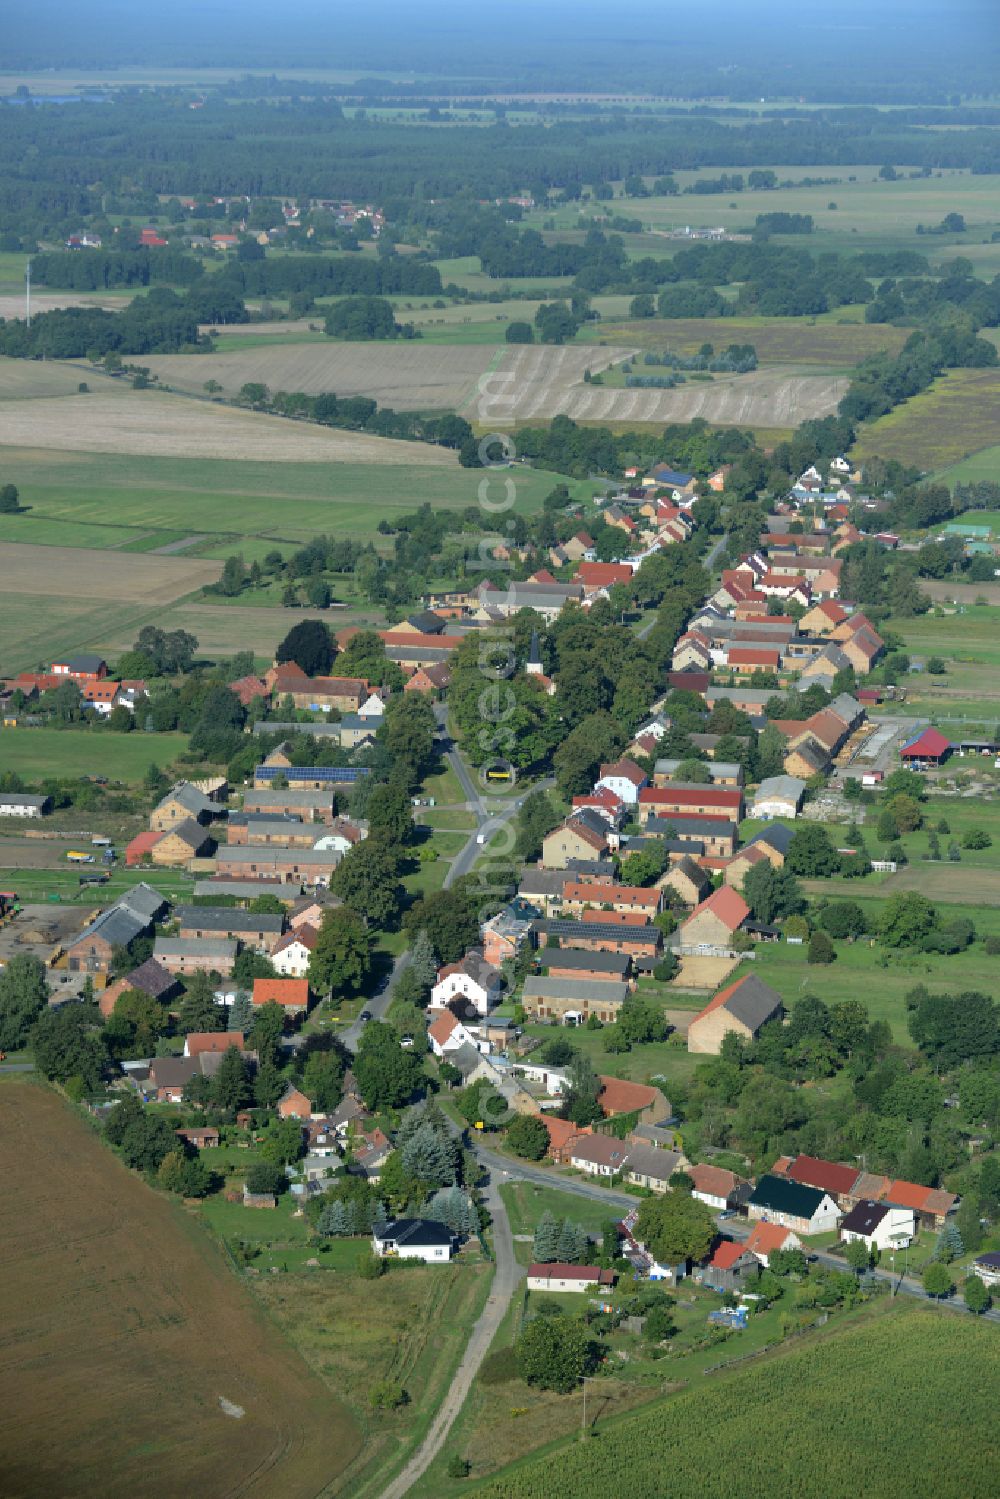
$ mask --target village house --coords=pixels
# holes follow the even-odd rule
[[[628,1150],[624,1142],[613,1136],[597,1134],[578,1137],[569,1148],[570,1165],[586,1174],[611,1178],[623,1170]]]
[[[569,880],[563,890],[563,911],[574,915],[582,913],[589,907],[621,915],[636,915],[648,920],[660,912],[663,898],[659,889],[597,881],[582,883]]]
[[[528,977],[525,981],[520,1002],[530,1020],[547,1021],[575,1025],[582,1024],[593,1015],[603,1024],[612,1024],[616,1020],[629,991],[627,983],[544,977]]]
[[[843,1242],[861,1241],[869,1250],[890,1251],[910,1243],[915,1236],[916,1226],[913,1210],[886,1203],[859,1201],[844,1217],[840,1226],[840,1237]]]
[[[466,1045],[476,1046],[475,1038],[450,1009],[444,1009],[431,1023],[427,1032],[433,1054],[440,1059]]]
[[[218,938],[160,938],[154,941],[153,958],[169,972],[176,975],[185,976],[199,972],[216,973],[225,976],[231,975],[238,949],[237,941]]]
[[[518,884],[518,895],[520,899],[546,916],[557,915],[561,909],[563,892],[566,885],[573,877],[566,869],[546,869],[539,865],[529,865],[522,871]]]
[[[723,885],[706,898],[678,928],[680,951],[696,951],[708,948],[730,950],[733,937],[750,916],[750,908],[740,895],[731,887]]]
[[[645,787],[639,794],[639,820],[642,825],[652,817],[669,819],[675,814],[681,816],[703,816],[737,822],[743,817],[743,793],[739,788],[676,782],[669,782],[662,786]]]
[[[842,1215],[830,1194],[772,1174],[766,1174],[759,1179],[747,1203],[748,1216],[752,1220],[765,1220],[793,1230],[797,1233],[807,1235],[829,1232],[837,1228]]]
[[[971,1266],[971,1272],[979,1277],[979,1278],[988,1289],[995,1290],[1000,1284],[1000,1252],[988,1252],[976,1257]]]
[[[770,862],[763,848],[751,844],[737,852],[727,864],[724,870],[724,883],[742,891],[744,880],[751,869],[761,863]]]
[[[780,995],[751,973],[738,979],[718,992],[705,1008],[689,1023],[687,1039],[688,1052],[718,1056],[725,1034],[734,1033],[747,1043],[756,1040],[765,1024],[784,1015],[784,1007]]]
[[[229,1031],[222,1032],[191,1032],[186,1036],[183,1053],[186,1057],[199,1056],[205,1053],[224,1053],[232,1047],[243,1053],[246,1040],[241,1032]]]
[[[136,938],[147,935],[152,928],[152,919],[127,909],[119,902],[99,914],[74,938],[64,943],[63,951],[69,972],[103,973],[109,969],[115,949],[128,947]]]
[[[139,837],[151,840],[143,846],[141,857],[147,858],[154,866],[186,868],[194,858],[208,858],[214,850],[215,844],[211,833],[194,818],[188,818],[161,832],[152,831]],[[128,846],[130,853],[138,839]]]
[[[750,816],[759,819],[767,819],[775,817],[787,817],[794,819],[801,808],[806,788],[805,781],[792,775],[782,774],[765,778],[760,784],[752,802]]]
[[[449,1262],[454,1246],[454,1235],[444,1224],[421,1219],[393,1219],[373,1229],[372,1251],[381,1258],[415,1259],[429,1264]]]
[[[643,826],[643,835],[664,837],[668,851],[672,853],[672,845],[675,841],[680,845],[676,857],[704,855],[719,859],[731,856],[735,850],[738,834],[738,825],[732,821],[699,814],[676,815],[668,814],[662,816],[650,817]],[[628,851],[641,846],[639,840],[629,840]]]
[[[205,1127],[192,1127],[176,1129],[175,1134],[187,1144],[198,1150],[220,1147],[220,1132],[218,1128],[210,1126]]]
[[[328,885],[331,876],[343,857],[339,851],[313,848],[309,849],[294,849],[285,847],[257,848],[237,846],[218,849],[216,857],[216,873],[223,878],[250,879],[255,877],[303,885]]]
[[[566,869],[570,860],[575,858],[590,859],[603,854],[607,848],[607,827],[598,815],[584,810],[574,815],[544,837],[542,844],[542,863],[546,869]]]
[[[597,1290],[615,1285],[615,1272],[597,1267],[559,1262],[529,1264],[527,1272],[527,1289],[555,1293],[577,1293]]]
[[[333,677],[309,677],[294,661],[272,667],[265,675],[264,680],[276,703],[288,697],[296,709],[317,712],[328,712],[333,709],[340,713],[356,713],[369,694],[369,685],[364,679]]]
[[[753,1190],[752,1183],[738,1177],[728,1169],[704,1163],[686,1167],[686,1171],[693,1184],[692,1195],[718,1212],[736,1211],[744,1208]]]
[[[713,786],[734,789],[742,787],[744,779],[743,766],[738,762],[717,761],[713,758],[702,763]],[[683,761],[677,758],[658,758],[654,763],[653,785],[658,788],[664,788],[676,783],[672,780]],[[691,737],[693,743],[711,753],[721,736],[697,735]]]
[[[447,1006],[458,997],[464,998],[480,1015],[485,1016],[499,1002],[502,985],[502,975],[486,961],[481,950],[470,949],[460,961],[441,968],[431,992],[430,1005],[433,1009]]]
[[[331,787],[315,790],[297,787],[269,787],[245,791],[243,809],[245,813],[265,814],[273,816],[298,815],[305,823],[314,822],[332,823],[334,816],[334,795]]]
[[[600,1075],[601,1090],[598,1095],[598,1102],[606,1118],[635,1114],[639,1122],[651,1125],[664,1123],[672,1117],[672,1108],[670,1102],[659,1088],[607,1075]]]
[[[312,848],[322,830],[311,823],[305,823],[295,814],[276,815],[244,812],[230,814],[226,829],[228,846],[249,847],[266,847],[272,845],[283,847]]]
[[[98,1004],[102,1015],[105,1019],[111,1015],[119,997],[128,992],[143,994],[162,1003],[166,1003],[176,997],[180,989],[179,981],[153,958],[149,958],[126,976],[101,990],[98,995]]]
[[[546,948],[540,952],[538,960],[552,978],[606,982],[621,982],[629,980],[631,971],[631,958],[625,953],[589,950],[574,948]]]
[[[718,1242],[705,1266],[702,1277],[702,1285],[721,1293],[737,1292],[757,1279],[760,1273],[760,1265],[758,1259],[745,1243],[722,1239]]]
[[[197,906],[177,906],[174,915],[179,924],[179,937],[184,938],[216,938],[223,937],[239,941],[244,946],[248,946],[267,956],[274,950],[284,928],[284,917],[280,915],[259,914],[233,907],[201,905]]]
[[[51,810],[52,802],[51,797],[8,792],[2,792],[0,796],[0,816],[20,818],[39,818]]]
[[[770,1255],[776,1252],[803,1248],[802,1240],[789,1228],[775,1222],[758,1221],[754,1225],[745,1243],[747,1248],[765,1268],[768,1267]]]
[[[294,1018],[305,1015],[308,1010],[311,996],[308,981],[304,979],[268,978],[256,978],[253,983],[252,1002],[255,1008],[271,1002],[277,1003],[287,1017]]]
[[[482,923],[480,928],[485,962],[498,969],[507,961],[513,961],[530,938],[532,923],[539,913],[535,908],[515,899],[492,917]]]
[[[318,934],[318,929],[304,922],[282,936],[270,952],[271,960],[276,972],[282,977],[299,979],[308,977],[311,954],[314,948]]]
[[[682,1158],[678,1152],[640,1145],[630,1147],[624,1166],[624,1177],[630,1184],[646,1188],[661,1196],[668,1190],[671,1176],[679,1169]]]
[[[605,912],[600,909],[586,909],[579,920],[537,920],[532,927],[540,942],[544,938],[547,946],[624,953],[628,954],[637,968],[650,969],[663,950],[663,937],[658,927],[647,918],[639,914]]]
[[[164,796],[150,814],[150,829],[157,831],[168,831],[179,826],[190,819],[202,824],[210,823],[222,810],[217,803],[188,782],[182,780]]]
[[[599,778],[595,784],[595,790],[607,789],[622,802],[630,806],[637,804],[640,790],[648,784],[648,777],[633,760],[624,758],[618,761],[601,765]]]
[[[690,907],[698,905],[711,892],[712,884],[709,874],[689,856],[684,856],[672,864],[657,882],[658,888],[672,892],[681,902]]]
[[[313,1109],[312,1101],[300,1090],[290,1083],[276,1106],[276,1111],[281,1119],[293,1118],[305,1121],[312,1117]]]

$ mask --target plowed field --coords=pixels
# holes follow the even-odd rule
[[[184,1495],[229,1499],[314,1499],[352,1461],[360,1442],[352,1419],[264,1318],[225,1266],[208,1236],[176,1206],[127,1171],[59,1097],[30,1082],[0,1081],[0,1162],[4,1183],[4,1230],[0,1244],[0,1445],[5,1499],[62,1499],[71,1496],[171,1499]]]

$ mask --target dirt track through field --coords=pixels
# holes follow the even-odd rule
[[[267,1322],[204,1232],[173,1202],[124,1168],[66,1103],[39,1085],[4,1078],[0,1084],[0,1160],[5,1192],[4,1234],[0,1251],[0,1441],[5,1499],[76,1499],[99,1494],[104,1499],[174,1499],[183,1493],[223,1499],[315,1499],[351,1462],[361,1442],[353,1420]]]
[[[53,398],[4,402],[0,407],[0,444],[64,451],[254,461],[388,463],[427,466],[450,466],[458,462],[453,452],[429,444],[395,441],[360,433],[336,430],[154,391],[135,391],[118,386],[69,399]]]

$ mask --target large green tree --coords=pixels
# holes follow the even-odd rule
[[[14,954],[0,973],[0,1050],[16,1050],[24,1045],[33,1024],[47,1003],[49,992],[44,967],[38,958],[27,954]]]
[[[417,1086],[420,1074],[420,1061],[401,1046],[393,1028],[383,1022],[371,1021],[365,1027],[358,1046],[353,1069],[362,1097],[367,1107],[372,1111],[401,1106],[410,1100]]]
[[[309,982],[317,994],[333,993],[341,997],[355,993],[363,986],[371,968],[371,938],[363,918],[348,906],[327,909],[324,913],[309,964]]]
[[[330,887],[354,912],[363,913],[372,927],[386,929],[394,927],[398,917],[402,895],[402,888],[399,881],[399,855],[396,849],[382,839],[367,838],[350,849],[334,872]]]
[[[275,660],[279,663],[295,662],[308,676],[327,675],[333,663],[335,649],[329,630],[323,622],[318,620],[303,620],[293,626],[277,648]]]
[[[717,1232],[713,1213],[708,1206],[688,1193],[668,1190],[664,1195],[644,1200],[640,1206],[635,1232],[637,1237],[662,1264],[673,1265],[688,1260],[700,1261],[704,1259]]]
[[[572,1390],[596,1365],[597,1354],[593,1341],[583,1323],[569,1316],[537,1316],[525,1326],[514,1347],[520,1376],[529,1384],[565,1394]]]

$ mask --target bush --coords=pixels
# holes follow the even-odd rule
[[[386,1271],[386,1262],[371,1249],[361,1253],[358,1257],[356,1265],[358,1275],[364,1280],[373,1280],[381,1277]]]
[[[811,936],[808,949],[807,960],[809,964],[829,964],[835,961],[836,955],[831,939],[825,932],[817,930]]]
[[[448,1460],[446,1466],[446,1473],[449,1478],[457,1479],[466,1478],[469,1474],[471,1465],[468,1460],[454,1453]]]
[[[974,828],[967,831],[962,837],[962,847],[968,850],[979,851],[991,847],[992,841],[990,834],[979,828]]]
[[[392,1410],[408,1403],[409,1398],[403,1387],[397,1382],[390,1379],[381,1379],[371,1386],[368,1393],[368,1404],[374,1410]]]

